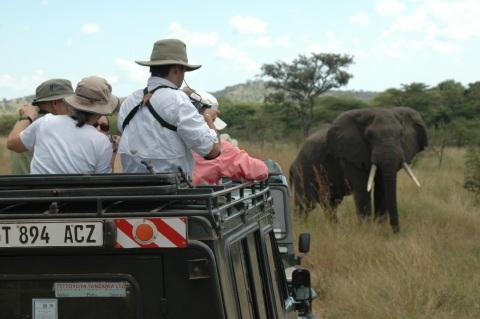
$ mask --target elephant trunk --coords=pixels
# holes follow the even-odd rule
[[[390,225],[395,233],[399,231],[400,229],[398,217],[397,204],[396,182],[397,178],[396,174],[397,172],[396,165],[383,165],[382,170],[383,183],[384,187],[385,201],[385,206],[389,214]]]

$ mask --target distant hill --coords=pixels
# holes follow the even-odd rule
[[[232,101],[245,102],[263,102],[265,95],[272,92],[272,90],[265,87],[264,81],[258,80],[253,81],[248,81],[244,83],[226,87],[222,90],[217,91],[212,93],[218,98],[224,98]],[[333,90],[323,94],[325,95],[347,97],[358,99],[367,102],[373,99],[380,92],[364,91],[338,90]],[[0,100],[0,113],[7,113],[16,112],[20,106],[26,103],[30,103],[34,100],[34,95],[27,96],[8,100],[6,99]]]
[[[18,108],[27,103],[31,103],[34,99],[34,95],[30,95],[28,96],[22,97],[8,100],[4,98],[4,99],[0,101],[0,113],[8,113],[17,112]]]
[[[222,90],[214,92],[213,91],[213,95],[218,98],[223,98],[228,99],[232,101],[247,102],[263,102],[264,98],[266,94],[272,91],[272,90],[267,91],[264,81],[247,81],[246,83],[233,85],[234,86],[228,86]]]
[[[246,83],[229,86],[220,91],[212,92],[218,98],[225,98],[233,101],[246,102],[263,102],[265,95],[273,91],[265,87],[264,81],[258,80],[256,81],[247,81]],[[333,90],[324,94],[324,95],[353,98],[368,102],[377,96],[380,92],[364,91],[340,90]]]

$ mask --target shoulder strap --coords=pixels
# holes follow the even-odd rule
[[[140,103],[135,106],[129,113],[126,117],[122,124],[122,131],[124,130],[138,111],[143,105],[146,105],[148,109],[154,118],[164,127],[173,131],[178,129],[164,120],[154,109],[150,102],[150,99],[157,90],[163,88],[168,88],[176,90],[178,89],[166,85],[162,85],[155,88],[149,92],[147,87],[143,91],[144,95]]]

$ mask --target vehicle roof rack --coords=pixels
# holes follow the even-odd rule
[[[4,175],[0,176],[0,190],[24,189],[43,188],[54,188],[92,186],[92,178],[95,182],[95,186],[99,187],[103,186],[108,187],[128,186],[171,185],[177,185],[182,179],[180,173],[139,174],[118,174],[76,174],[66,175],[62,174],[42,175]]]
[[[4,219],[59,218],[104,218],[144,216],[202,216],[208,218],[217,229],[226,220],[252,212],[251,208],[258,205],[265,205],[265,199],[271,197],[267,182],[233,182],[222,185],[202,186],[191,188],[180,182],[178,174],[110,174],[106,175],[41,175],[0,177],[0,220]]]

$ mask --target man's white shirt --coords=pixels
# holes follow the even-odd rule
[[[151,77],[148,81],[148,90],[150,91],[161,85],[168,86],[175,89],[165,88],[158,89],[149,100],[157,113],[168,123],[178,128],[176,132],[162,126],[153,116],[145,105],[140,108],[123,132],[119,147],[124,172],[134,173],[147,172],[147,166],[142,161],[151,166],[155,172],[178,172],[179,167],[190,177],[194,167],[194,161],[191,151],[194,151],[203,156],[209,154],[218,139],[215,130],[209,128],[204,119],[193,105],[187,95],[168,80],[158,77]],[[124,100],[121,106],[118,117],[118,128],[122,132],[122,125],[125,119],[133,108],[140,103],[143,98],[143,90],[138,90]]]
[[[112,146],[107,136],[99,132],[91,125],[86,124],[81,127],[76,127],[76,121],[69,116],[65,115],[56,115],[48,114],[36,120],[24,130],[20,134],[20,138],[23,144],[28,150],[33,151],[33,158],[31,164],[31,174],[80,174],[103,173],[111,173]]]

